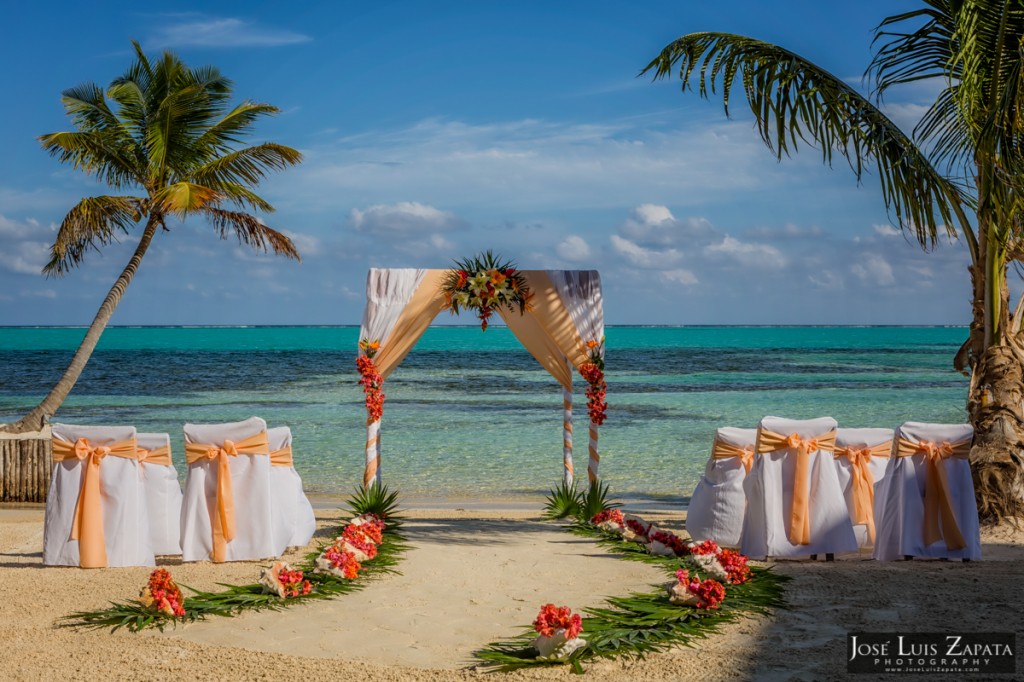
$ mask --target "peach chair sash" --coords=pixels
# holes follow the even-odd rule
[[[834,451],[836,434],[834,430],[813,438],[805,438],[794,432],[788,436],[776,433],[762,428],[758,434],[756,451],[759,455],[781,450],[796,449],[796,458],[794,470],[794,478],[787,536],[790,542],[795,545],[810,545],[810,522],[809,509],[810,487],[809,479],[810,473],[810,453],[819,450]]]
[[[216,512],[213,516],[212,527],[213,548],[211,559],[215,562],[225,562],[227,543],[234,539],[236,531],[232,485],[228,458],[240,455],[270,455],[266,430],[236,443],[230,440],[225,440],[222,445],[194,443],[186,443],[186,463],[191,464],[205,460],[217,460],[217,471]]]
[[[270,452],[270,458],[272,466],[283,466],[288,467],[293,466],[293,453],[292,448],[289,444],[280,449]]]
[[[79,563],[82,568],[107,568],[107,559],[100,485],[100,466],[103,459],[108,456],[137,459],[136,442],[134,438],[101,446],[93,446],[88,439],[81,437],[73,443],[56,438],[52,440],[52,461],[57,462],[71,460],[84,460],[84,468],[81,490],[77,501],[70,539],[79,541]]]
[[[713,443],[711,455],[713,459],[727,459],[735,457],[739,457],[748,475],[752,467],[755,450],[754,446],[750,445],[744,446],[738,446],[720,439],[716,438]]]
[[[927,441],[915,441],[899,437],[896,456],[903,457],[924,453],[926,463],[926,474],[924,508],[924,541],[929,545],[943,538],[949,550],[957,550],[965,548],[966,544],[954,514],[946,469],[942,464],[943,459],[953,458],[967,460],[972,444],[971,439],[952,443],[945,441],[938,443]]]
[[[851,484],[851,490],[853,502],[853,524],[858,525],[866,525],[869,539],[873,543],[875,539],[874,506],[874,479],[869,465],[873,457],[889,458],[892,447],[892,440],[888,440],[873,446],[860,448],[851,446],[847,447],[837,446],[834,452],[835,459],[845,458],[850,462]]]
[[[153,449],[137,448],[138,457],[139,463],[161,466],[172,466],[173,464],[171,457],[171,450],[168,445]]]

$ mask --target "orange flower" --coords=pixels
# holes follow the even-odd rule
[[[506,279],[506,275],[499,271],[495,269],[490,271],[491,281],[494,285],[499,285],[503,283]]]
[[[598,342],[594,340],[588,340],[586,344],[588,349],[593,349],[597,347],[598,346]]]

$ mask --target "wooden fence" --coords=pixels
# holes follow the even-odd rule
[[[51,442],[48,426],[43,432],[28,434],[10,434],[0,433],[0,502],[45,502],[51,476]]]

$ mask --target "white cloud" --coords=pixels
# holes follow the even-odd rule
[[[49,260],[49,244],[42,242],[24,241],[5,247],[0,255],[0,267],[15,273],[33,275],[40,275],[43,267]]]
[[[674,248],[662,250],[649,249],[614,234],[609,237],[614,251],[624,257],[628,262],[636,267],[656,269],[668,269],[679,263],[683,254]]]
[[[685,269],[674,269],[666,271],[660,273],[660,279],[666,283],[671,284],[678,284],[686,286],[695,286],[699,281],[697,277],[692,271]]]
[[[54,289],[44,288],[46,289],[32,290],[24,290],[20,292],[20,295],[24,297],[34,297],[52,299],[57,299],[57,293]]]
[[[875,224],[872,226],[875,233],[881,236],[885,237],[900,236],[901,231],[889,224]]]
[[[781,268],[787,264],[787,260],[777,248],[764,244],[742,242],[726,234],[720,243],[708,245],[704,250],[705,255],[716,256],[724,256],[743,265],[756,267]]]
[[[354,229],[360,232],[375,234],[414,235],[461,229],[466,224],[453,213],[439,210],[435,207],[414,202],[400,202],[392,205],[379,204],[371,206],[363,210],[353,208],[350,213],[350,220]]]
[[[866,284],[874,284],[884,286],[892,285],[895,281],[893,268],[885,258],[877,254],[867,254],[862,261],[851,266],[850,271]]]
[[[274,47],[308,42],[313,39],[303,34],[276,27],[263,26],[236,18],[227,18],[210,17],[160,26],[150,39],[146,41],[147,47],[172,47],[177,48],[190,46],[220,48],[261,47]]]
[[[317,237],[307,234],[294,232],[287,230],[280,231],[291,240],[299,252],[300,256],[304,259],[320,255],[321,251],[321,242]]]
[[[651,204],[643,204],[633,209],[619,229],[622,235],[639,244],[656,245],[671,245],[697,237],[705,236],[712,232],[712,227],[706,219],[698,217],[691,217],[685,220],[677,220],[666,206]]]
[[[749,236],[761,239],[790,239],[813,238],[824,236],[824,230],[819,226],[802,227],[791,223],[789,223],[779,228],[774,228],[762,226],[750,229],[745,233]]]
[[[582,237],[575,235],[570,235],[556,246],[556,251],[557,255],[567,261],[574,262],[580,262],[589,260],[592,256],[592,252],[590,246]]]
[[[781,182],[774,160],[745,123],[728,121],[688,130],[627,120],[601,124],[575,124],[525,119],[480,125],[433,119],[395,130],[373,130],[307,148],[304,164],[282,176],[278,185],[293,198],[328,208],[356,195],[371,203],[391,204],[397,187],[409,189],[439,205],[484,207],[488,212],[582,209],[615,209],[636,204],[636,197],[645,196],[650,204],[688,205],[735,197],[736,193]],[[804,162],[795,159],[792,168]]]

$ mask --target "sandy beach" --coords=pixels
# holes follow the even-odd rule
[[[89,570],[41,566],[42,509],[24,507],[0,509],[0,562],[5,570],[0,585],[0,667],[6,680],[127,679],[305,680],[342,674],[368,680],[454,680],[480,677],[470,654],[493,639],[514,635],[532,620],[540,603],[566,603],[576,609],[662,581],[659,572],[649,565],[618,560],[588,540],[577,538],[523,509],[411,509],[406,532],[412,546],[400,566],[401,574],[377,579],[362,592],[273,612],[252,613],[170,629],[163,634],[72,630],[57,627],[57,620],[73,611],[101,608],[109,601],[133,597],[148,575],[148,568]],[[588,679],[710,680],[729,679],[788,680],[845,679],[846,634],[850,631],[1022,631],[1020,562],[1024,559],[1024,532],[998,527],[983,533],[986,561],[968,564],[938,561],[878,563],[859,555],[834,562],[778,562],[776,570],[793,577],[787,592],[790,609],[732,624],[697,646],[656,655],[641,661],[601,661],[587,665]],[[157,562],[170,568],[178,582],[199,588],[215,588],[218,582],[253,582],[260,562],[183,564],[167,557]],[[517,679],[569,679],[567,667],[498,674]],[[343,520],[337,509],[318,510],[318,538],[324,538]],[[684,513],[661,515],[661,524],[681,532]]]

